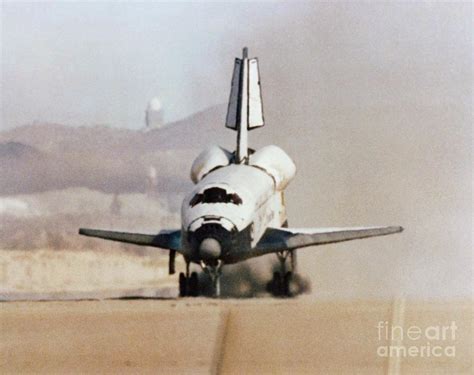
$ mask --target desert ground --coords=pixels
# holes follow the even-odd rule
[[[396,298],[361,299],[349,298],[330,298],[314,290],[290,299],[271,298],[261,285],[270,276],[242,267],[223,277],[226,299],[214,299],[202,297],[177,299],[177,275],[167,275],[167,258],[156,254],[139,255],[122,251],[100,252],[83,250],[67,251],[41,249],[28,251],[0,250],[0,373],[154,373],[257,374],[292,373],[354,374],[472,373],[472,339],[473,305],[471,299],[431,300]],[[384,354],[383,349],[392,347],[414,352]],[[444,328],[447,334],[436,338],[437,329],[442,333]],[[408,329],[421,331],[417,338]],[[178,260],[177,271],[185,266]]]
[[[422,373],[465,374],[472,373],[472,304],[459,301],[450,303],[424,303],[401,300],[387,301],[316,301],[308,296],[289,300],[267,298],[214,300],[206,298],[127,300],[32,302],[5,302],[0,305],[1,329],[1,373],[178,373],[267,374],[272,373],[301,374],[306,373],[345,374],[405,374]],[[394,346],[441,347],[429,356],[382,356],[379,347]],[[400,326],[406,330],[403,339],[397,332],[393,337],[377,330],[378,322],[386,322],[388,327]],[[424,332],[432,326],[430,335],[414,341],[405,334],[410,326],[418,327]],[[434,337],[437,328],[451,326],[453,321],[456,326],[455,337],[448,331],[446,337]]]

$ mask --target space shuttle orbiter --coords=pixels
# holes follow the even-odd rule
[[[338,228],[306,228],[302,229],[288,228],[284,196],[284,191],[295,175],[296,167],[291,158],[279,147],[272,145],[253,151],[248,148],[248,131],[264,126],[264,120],[257,58],[249,58],[245,47],[242,58],[236,58],[232,78],[230,98],[225,126],[238,132],[235,152],[213,145],[202,152],[193,163],[190,176],[196,187],[183,200],[181,211],[181,228],[161,231],[155,234],[126,233],[91,229],[80,229],[78,233],[88,236],[146,246],[156,247],[170,251],[169,271],[174,274],[174,261],[176,252],[184,256],[187,271],[179,275],[180,296],[199,295],[198,274],[189,270],[192,263],[199,265],[213,280],[216,296],[220,294],[220,274],[223,266],[267,254],[276,254],[281,264],[280,271],[274,273],[272,283],[276,295],[292,295],[292,279],[296,270],[296,250],[300,248],[402,232],[403,228],[398,226]]]

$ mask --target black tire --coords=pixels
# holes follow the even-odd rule
[[[283,283],[282,294],[287,297],[291,297],[292,295],[291,285],[293,276],[292,272],[287,272],[284,277]]]
[[[197,272],[192,272],[189,280],[188,287],[188,292],[189,296],[196,297],[199,295],[199,281]]]
[[[179,296],[181,297],[185,297],[187,294],[187,279],[184,273],[182,271],[179,275]]]
[[[273,295],[277,296],[281,296],[282,294],[282,278],[279,272],[274,272],[273,275],[272,283]]]

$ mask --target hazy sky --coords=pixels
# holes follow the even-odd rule
[[[325,106],[380,104],[440,103],[449,99],[453,105],[465,105],[470,95],[459,90],[470,68],[469,53],[471,22],[469,4],[337,3],[206,3],[108,2],[44,3],[2,2],[2,81],[2,130],[38,120],[67,124],[103,124],[131,128],[142,128],[147,101],[158,95],[164,104],[165,121],[172,121],[206,108],[227,101],[233,61],[244,45],[250,46],[250,54],[261,58],[264,103],[277,120],[283,115],[294,121],[307,121],[311,111],[319,111]]]
[[[67,124],[93,124],[102,123],[132,128],[143,127],[145,105],[154,96],[161,97],[165,110],[165,120],[173,121],[213,105],[227,102],[233,59],[245,44],[252,44],[252,35],[272,24],[278,24],[295,12],[303,12],[309,5],[268,4],[142,3],[81,2],[75,3],[24,3],[2,2],[2,130],[34,121],[49,121]],[[202,81],[215,81],[215,89],[209,90],[209,84]]]

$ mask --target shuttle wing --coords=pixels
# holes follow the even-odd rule
[[[92,237],[127,243],[144,246],[157,247],[162,249],[173,250],[180,252],[181,248],[181,230],[164,230],[155,235],[121,232],[101,230],[80,228],[79,230],[79,234]]]
[[[254,250],[260,255],[286,250],[290,250],[305,247],[339,242],[378,236],[387,235],[400,232],[404,229],[399,226],[389,226],[385,227],[361,227],[339,228],[306,228],[302,229],[282,228],[268,228]]]

